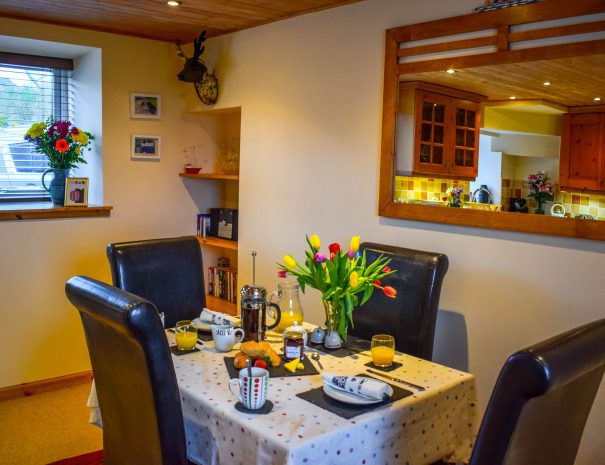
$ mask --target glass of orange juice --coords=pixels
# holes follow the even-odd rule
[[[183,351],[188,351],[194,349],[196,345],[198,335],[196,326],[189,320],[183,320],[177,322],[175,328],[175,334],[177,349]]]
[[[373,364],[378,367],[389,367],[393,361],[395,349],[394,337],[386,334],[380,334],[372,336],[371,347],[371,355]]]

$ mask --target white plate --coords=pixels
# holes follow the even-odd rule
[[[345,403],[359,405],[367,405],[372,404],[379,403],[383,401],[382,399],[374,399],[363,397],[340,390],[328,384],[324,383],[323,386],[323,390],[325,394],[334,399]]]

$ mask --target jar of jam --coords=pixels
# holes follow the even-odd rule
[[[300,326],[295,322],[293,325],[285,329],[283,334],[284,348],[284,358],[289,361],[298,358],[303,361],[304,355],[304,350],[306,343],[307,336],[306,332],[302,326]]]

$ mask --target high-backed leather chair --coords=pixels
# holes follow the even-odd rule
[[[178,465],[187,465],[184,426],[177,382],[165,333],[157,310],[153,304],[135,295],[90,278],[77,276],[70,279],[66,285],[67,297],[80,313],[88,347],[103,424],[104,465],[147,465],[151,464]]]
[[[385,277],[383,284],[395,288],[399,294],[393,300],[376,289],[369,301],[353,312],[354,327],[349,331],[352,335],[370,340],[374,334],[385,333],[395,336],[396,350],[428,360],[432,359],[435,328],[442,282],[449,265],[448,259],[445,254],[422,251],[368,242],[363,242],[360,247],[361,252],[365,251],[368,264],[372,262],[382,255],[391,259],[390,267],[398,272]]]
[[[138,295],[152,302],[165,316],[165,327],[173,327],[179,320],[190,320],[198,317],[206,303],[202,257],[199,243],[194,236],[126,242],[109,244],[106,250],[110,265],[114,286]]]
[[[513,354],[505,363],[498,378],[483,419],[469,465],[573,465],[588,415],[605,371],[605,318],[561,334]]]

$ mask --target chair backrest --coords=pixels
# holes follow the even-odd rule
[[[165,327],[173,327],[177,321],[194,319],[199,316],[206,304],[202,256],[199,242],[192,236],[127,242],[108,244],[107,250],[114,286],[138,295],[152,302],[160,312],[165,312]]]
[[[511,355],[502,368],[485,413],[469,465],[573,465],[587,418],[602,379],[605,368],[605,318],[564,333]]]
[[[135,295],[90,278],[77,276],[70,279],[66,285],[67,297],[80,313],[89,352],[103,424],[104,463],[108,465],[144,465],[155,464],[178,465],[187,464],[184,426],[178,387],[167,339],[157,311],[153,304]]]
[[[368,263],[372,262],[382,255],[391,259],[391,268],[398,271],[384,279],[384,284],[391,286],[399,292],[395,300],[376,290],[366,304],[353,311],[354,326],[349,333],[368,340],[376,333],[387,333],[395,336],[396,350],[428,360],[432,359],[435,328],[442,282],[449,265],[448,259],[445,254],[422,251],[367,242],[360,245],[360,251],[365,251]]]

